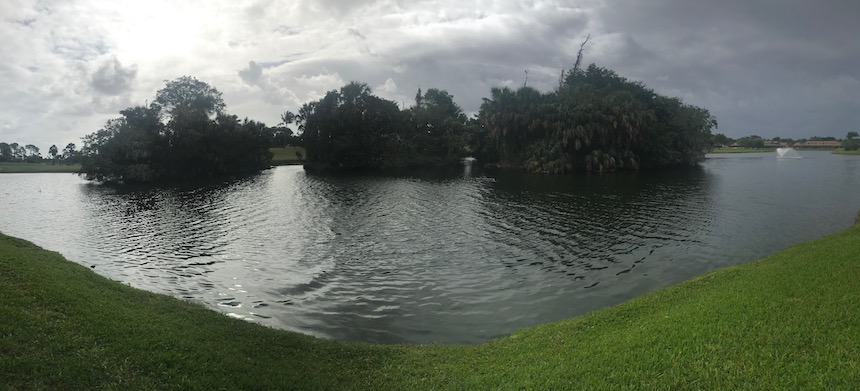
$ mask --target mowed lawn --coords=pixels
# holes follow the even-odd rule
[[[0,173],[35,173],[58,172],[77,172],[81,169],[81,164],[62,164],[40,163],[8,162],[0,162]]]
[[[860,225],[840,233],[789,248],[762,260],[719,270],[616,306],[567,320],[524,329],[504,338],[473,346],[417,345],[382,345],[329,341],[232,319],[193,303],[131,288],[99,276],[91,270],[19,239],[0,235],[0,383],[10,389],[266,389],[399,390],[481,389],[485,390],[616,389],[776,389],[821,390],[854,389],[860,385]]]
[[[290,146],[291,147],[279,148],[270,148],[270,150],[273,154],[272,165],[278,165],[301,164],[304,162],[305,151],[302,147],[298,147]]]
[[[777,151],[775,148],[715,148],[708,152],[710,153],[717,154],[725,154],[748,153],[768,153]]]

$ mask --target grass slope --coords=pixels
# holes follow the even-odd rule
[[[47,173],[55,172],[65,173],[67,172],[72,173],[77,172],[81,169],[81,164],[73,164],[69,165],[63,164],[37,163],[11,162],[0,162],[0,173]]]
[[[198,305],[128,287],[99,276],[88,269],[19,239],[0,236],[0,384],[15,389],[493,389],[851,389],[860,383],[860,225],[843,232],[790,248],[758,262],[722,269],[623,304],[564,321],[527,328],[505,338],[474,346],[345,344],[267,328],[223,316]]]
[[[273,154],[272,165],[287,165],[302,164],[304,161],[304,154],[305,152],[303,148],[299,147],[289,146],[291,147],[279,148],[270,148],[270,150]],[[302,157],[300,160],[296,154],[297,151],[301,153]]]

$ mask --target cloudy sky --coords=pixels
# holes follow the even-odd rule
[[[844,136],[849,130],[860,130],[860,0],[748,0],[696,1],[688,0],[548,1],[434,0],[183,0],[113,1],[91,0],[2,0],[0,12],[0,141],[35,144],[45,152],[52,143],[62,146],[96,130],[121,109],[150,102],[165,80],[191,74],[221,90],[230,113],[276,125],[283,110],[293,110],[354,79],[368,83],[378,95],[410,106],[418,87],[447,89],[467,112],[475,112],[492,86],[522,86],[528,70],[528,84],[546,90],[556,85],[560,70],[572,66],[579,43],[591,33],[584,60],[608,67],[631,79],[640,80],[657,91],[709,109],[719,119],[719,131],[733,137],[754,134],[770,137]]]

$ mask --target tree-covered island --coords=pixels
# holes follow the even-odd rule
[[[422,94],[419,89],[414,107],[402,111],[394,102],[374,96],[367,84],[352,82],[337,91],[330,91],[322,99],[304,104],[296,117],[307,154],[305,168],[311,171],[333,171],[420,166],[435,166],[449,164],[473,153],[471,136],[476,127],[471,125],[463,111],[446,91],[431,88]]]
[[[657,94],[640,82],[630,81],[608,69],[593,65],[580,69],[581,52],[573,69],[562,73],[557,89],[545,93],[524,84],[520,89],[493,88],[475,117],[470,119],[447,91],[432,88],[416,93],[414,106],[401,109],[396,103],[374,95],[366,83],[354,82],[327,93],[323,98],[304,104],[296,115],[287,110],[277,128],[268,128],[262,123],[227,114],[220,91],[188,75],[166,83],[149,106],[131,107],[120,112],[121,117],[108,121],[104,128],[85,137],[81,173],[89,180],[125,182],[151,182],[183,180],[258,171],[271,166],[269,147],[292,138],[287,125],[296,122],[306,154],[304,168],[309,171],[338,171],[449,165],[471,155],[482,161],[536,173],[561,173],[584,171],[636,170],[699,164],[714,141],[710,131],[718,124],[707,110],[683,103],[680,99]]]
[[[680,99],[659,95],[639,82],[630,81],[610,70],[593,64],[580,70],[579,59],[573,69],[564,73],[556,91],[543,92],[525,85],[515,90],[508,88],[492,88],[490,99],[485,97],[477,119],[469,120],[446,91],[430,89],[423,95],[419,89],[414,107],[402,110],[393,102],[374,96],[365,84],[353,82],[319,100],[304,104],[297,117],[307,153],[305,169],[333,171],[446,164],[471,155],[485,162],[496,161],[506,167],[520,168],[537,173],[564,173],[574,171],[600,171],[697,165],[712,145],[711,129],[718,124],[706,109],[682,103]]]
[[[264,124],[225,113],[225,106],[220,91],[195,78],[186,76],[167,83],[165,87],[157,92],[154,102],[148,106],[131,107],[121,111],[121,117],[108,121],[104,128],[85,137],[81,172],[88,180],[133,183],[175,181],[251,172],[269,167],[271,155],[268,149],[271,141],[271,135]]]

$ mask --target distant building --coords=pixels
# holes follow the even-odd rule
[[[842,148],[842,141],[806,141],[804,142],[799,142],[794,144],[793,148],[807,148],[830,149]]]
[[[763,140],[765,149],[766,148],[773,148],[788,147],[788,142],[769,140]]]

